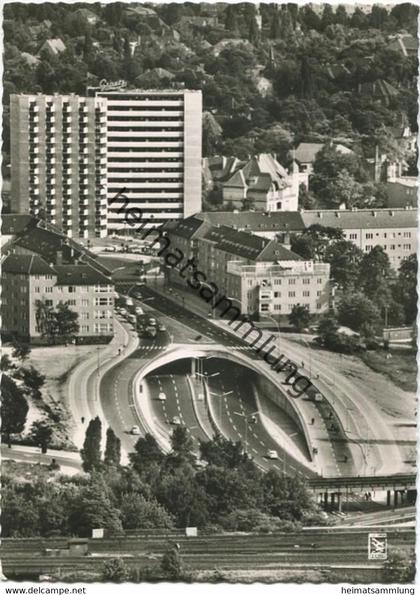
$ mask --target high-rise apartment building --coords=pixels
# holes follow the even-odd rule
[[[108,90],[90,89],[89,93],[107,100],[107,162],[108,230],[124,229],[125,225],[123,205],[128,203],[130,208],[139,207],[142,212],[142,222],[149,226],[159,225],[169,220],[187,217],[201,210],[201,155],[202,133],[202,91],[180,90]],[[126,196],[116,197],[121,192]]]
[[[67,236],[74,237],[106,236],[107,224],[106,114],[106,99],[99,97],[81,97],[73,95],[12,95],[10,102],[11,134],[11,207],[14,212],[41,215],[48,221],[61,227]]]

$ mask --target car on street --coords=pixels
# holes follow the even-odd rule
[[[172,419],[171,423],[174,425],[181,425],[181,420],[179,416],[174,416]]]
[[[135,311],[136,315],[140,315],[144,314],[143,310],[140,306],[136,306],[135,309]]]
[[[133,435],[139,435],[141,434],[139,426],[135,425],[131,427],[130,433]]]
[[[158,400],[161,401],[166,401],[166,394],[164,392],[160,392],[158,396]]]
[[[166,328],[164,324],[160,323],[158,325],[158,331],[162,332],[166,331]]]
[[[134,306],[133,300],[129,297],[127,297],[125,302],[126,304],[126,306],[130,307]]]
[[[266,457],[269,459],[279,459],[278,454],[276,450],[268,450],[266,454]]]
[[[125,308],[121,308],[120,310],[120,314],[123,316],[126,316],[128,313],[126,309]]]
[[[157,324],[157,322],[155,318],[150,316],[148,319],[148,324],[152,326],[156,326]]]

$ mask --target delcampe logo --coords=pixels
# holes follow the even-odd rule
[[[387,533],[369,533],[368,538],[368,560],[387,560]]]

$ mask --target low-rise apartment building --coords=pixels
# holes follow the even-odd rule
[[[286,246],[290,245],[290,234],[300,234],[314,224],[342,229],[345,239],[352,242],[364,252],[369,252],[375,245],[380,245],[388,255],[392,268],[398,269],[402,259],[416,252],[417,222],[417,208],[404,208],[368,209],[339,210],[309,210],[305,211],[268,213],[244,212],[213,212],[201,213],[196,216],[210,225],[226,225],[237,230],[255,234],[268,239],[276,239]]]
[[[200,272],[199,278],[202,288],[206,287],[216,295],[210,305],[225,295],[245,314],[255,314],[280,318],[289,314],[296,304],[307,306],[311,314],[321,314],[328,310],[330,292],[329,275],[330,269],[329,265],[305,260],[283,246],[279,242],[248,233],[239,231],[223,225],[214,226],[194,216],[182,222],[169,225],[167,229],[167,235],[171,252],[178,250],[184,255],[185,261],[194,257],[194,269]],[[186,281],[175,268],[168,266],[167,271],[167,278],[170,283],[185,285]]]
[[[46,342],[39,319],[40,310],[39,303],[55,309],[60,302],[65,303],[78,314],[79,331],[76,336],[76,342],[83,343],[109,341],[113,335],[113,287],[107,277],[89,265],[76,264],[52,265],[36,254],[10,254],[4,260],[2,267],[2,302],[1,306],[2,320],[2,334],[6,337],[14,337],[36,343]]]

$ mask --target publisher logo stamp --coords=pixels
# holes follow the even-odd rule
[[[368,560],[387,560],[387,533],[369,533],[368,538]]]

